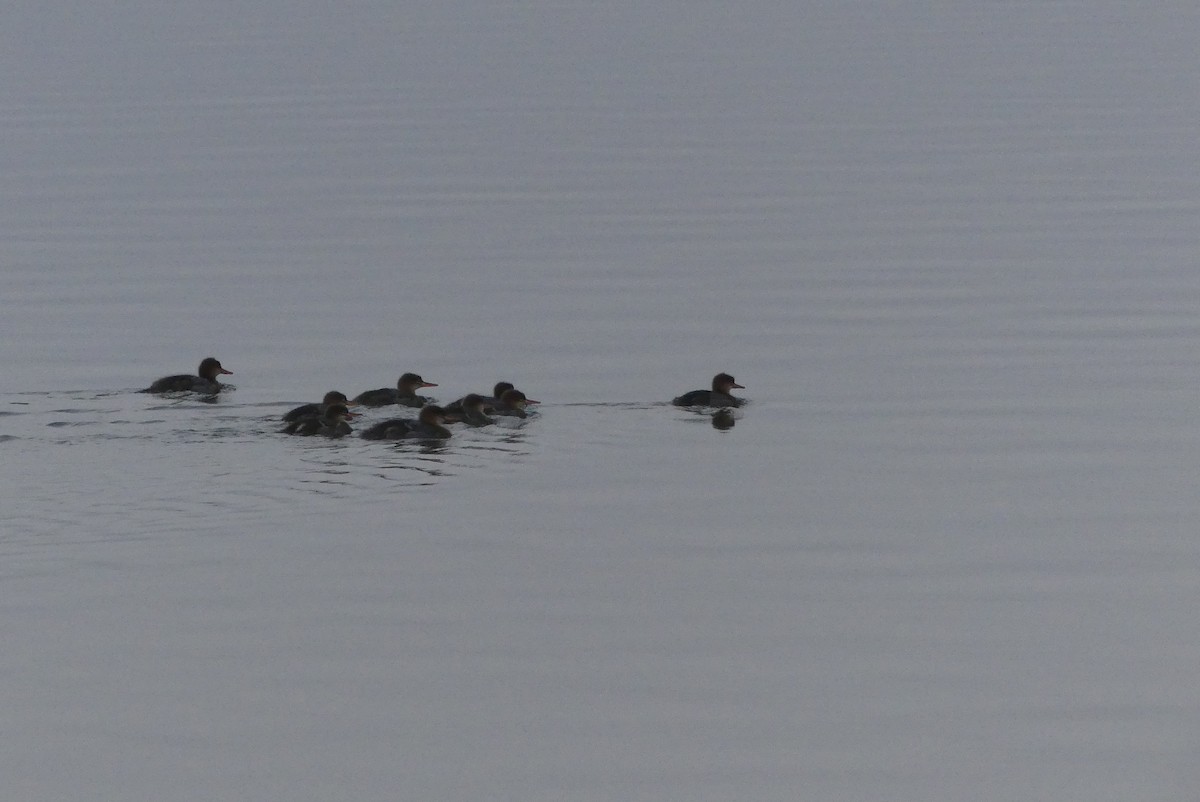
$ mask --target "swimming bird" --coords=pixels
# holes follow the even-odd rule
[[[202,360],[199,366],[197,375],[182,374],[169,376],[158,379],[142,392],[150,393],[195,392],[207,394],[214,394],[221,391],[224,386],[217,379],[217,375],[231,375],[232,371],[223,368],[220,362],[216,358],[209,357]]]
[[[487,402],[494,399],[487,399],[477,394],[469,394],[458,401],[459,409],[455,414],[446,409],[446,415],[451,422],[462,422],[475,427],[484,426],[495,423],[494,419],[487,416],[484,410]]]
[[[672,403],[677,406],[738,407],[745,403],[745,399],[737,398],[730,395],[730,389],[744,389],[743,385],[738,384],[732,376],[726,373],[720,373],[713,377],[711,390],[695,390],[684,394],[673,399]]]
[[[483,400],[485,413],[495,407],[503,393],[508,390],[515,389],[512,383],[501,381],[496,384],[490,397],[481,395],[477,396]],[[462,412],[463,402],[467,399],[463,397],[443,406],[448,415],[456,415]]]
[[[416,394],[416,389],[439,386],[435,383],[426,382],[421,376],[414,373],[405,373],[399,377],[396,388],[382,388],[361,393],[353,399],[354,403],[360,404],[367,407],[376,407],[397,404],[412,407],[421,407],[429,403],[431,399]]]
[[[283,433],[307,436],[319,435],[332,438],[337,438],[350,434],[353,430],[347,421],[357,416],[343,404],[329,404],[320,416],[304,417],[291,422],[284,428]]]
[[[451,437],[451,432],[443,425],[446,421],[445,410],[435,405],[427,405],[421,409],[417,419],[403,418],[394,418],[375,424],[362,432],[362,438],[370,440],[400,439],[409,438],[432,439],[443,439]]]
[[[527,418],[526,405],[541,403],[535,400],[528,399],[523,392],[515,389],[510,389],[504,391],[494,405],[489,409],[493,415],[523,418]]]
[[[306,418],[319,418],[329,406],[336,404],[349,405],[347,397],[339,391],[329,391],[324,396],[321,402],[304,404],[293,409],[283,415],[282,420],[286,422],[290,422]]]

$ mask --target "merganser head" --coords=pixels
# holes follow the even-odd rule
[[[745,389],[743,385],[738,384],[732,376],[726,373],[720,373],[713,377],[712,386],[713,391],[722,394],[728,395],[731,389]]]
[[[324,413],[324,420],[328,423],[336,423],[339,421],[352,419],[358,416],[356,413],[351,412],[345,404],[331,404],[326,409]]]
[[[499,400],[505,405],[514,408],[524,410],[527,404],[534,403],[538,403],[527,398],[523,392],[515,389],[508,389],[501,395]]]
[[[217,375],[223,374],[232,375],[232,371],[224,369],[219,361],[211,356],[202,360],[198,370],[198,375],[210,381],[215,381]]]
[[[423,407],[418,415],[418,419],[421,423],[429,425],[439,425],[445,423],[447,415],[445,411],[442,407],[431,404]]]
[[[397,389],[402,392],[411,393],[420,388],[433,387],[439,386],[435,383],[426,382],[420,375],[413,373],[405,373],[398,378]]]
[[[329,391],[323,396],[322,404],[328,407],[329,405],[340,404],[347,407],[351,405],[346,396],[342,393],[338,391]]]
[[[514,389],[514,385],[511,383],[502,381],[495,384],[493,392],[493,398],[499,399],[505,391]]]
[[[481,395],[472,393],[463,397],[461,404],[464,410],[477,413],[481,413],[485,405],[486,401]]]

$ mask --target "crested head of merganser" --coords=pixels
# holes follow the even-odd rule
[[[331,390],[324,395],[321,402],[322,407],[326,408],[332,405],[339,404],[349,406],[349,400],[345,394],[339,391]]]
[[[718,393],[729,395],[731,389],[745,389],[743,385],[737,383],[732,375],[725,373],[719,373],[714,376],[712,383],[712,391]]]
[[[404,373],[399,378],[397,384],[397,389],[398,393],[406,397],[415,397],[418,389],[438,386],[437,384],[425,381],[420,375],[413,373]]]

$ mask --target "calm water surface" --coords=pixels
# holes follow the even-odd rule
[[[1200,596],[1195,408],[1200,298],[1195,9],[1185,4],[1023,3],[608,6],[460,2],[403,9],[256,4],[235,17],[142,4],[84,10],[64,21],[28,3],[1,35],[3,137],[0,437],[0,620],[7,638],[0,673],[8,736],[0,767],[12,792],[26,799],[999,800],[1180,800],[1194,795],[1200,703],[1195,616]],[[405,370],[421,372],[445,401],[508,378],[544,403],[529,420],[463,432],[437,446],[287,438],[277,417],[297,403],[391,384]],[[209,353],[223,360],[237,389],[212,402],[138,394],[154,377],[189,370]],[[666,401],[730,370],[752,400],[726,429]]]

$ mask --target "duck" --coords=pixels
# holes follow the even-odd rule
[[[462,412],[463,404],[470,395],[474,395],[482,399],[484,404],[483,411],[489,411],[495,407],[503,393],[508,390],[515,389],[513,384],[505,381],[495,383],[491,397],[480,394],[472,394],[456,400],[444,406],[444,408],[449,415],[456,415]]]
[[[457,412],[451,412],[447,409],[447,417],[454,422],[461,422],[471,426],[479,427],[494,424],[494,419],[486,415],[485,410],[486,403],[495,399],[486,399],[482,396],[477,394],[469,394],[457,402],[459,406]]]
[[[719,373],[712,379],[712,390],[695,390],[679,396],[673,399],[672,403],[677,406],[739,407],[745,403],[745,399],[733,397],[729,391],[733,389],[745,389],[743,385],[737,383],[732,375],[725,373]]]
[[[444,408],[431,404],[422,408],[417,419],[403,418],[394,418],[375,424],[362,432],[362,438],[372,440],[415,438],[426,439],[443,439],[451,437],[451,433],[444,425],[448,419]]]
[[[357,416],[351,412],[345,404],[334,403],[327,406],[320,415],[301,418],[291,422],[284,428],[283,433],[306,436],[319,435],[332,438],[337,438],[350,434],[353,430],[347,421]]]
[[[526,418],[528,414],[526,410],[527,405],[541,403],[527,397],[521,390],[509,389],[504,391],[489,410],[493,415],[522,418]]]
[[[155,381],[147,388],[140,392],[149,393],[194,392],[208,394],[216,394],[226,387],[217,380],[217,375],[232,375],[232,371],[225,369],[217,359],[212,357],[207,357],[201,361],[196,375],[182,374],[163,377]]]
[[[304,404],[289,411],[282,416],[283,422],[291,422],[306,418],[319,418],[331,405],[340,404],[347,406],[351,405],[345,394],[338,391],[329,391],[324,396],[321,402]]]
[[[363,392],[353,399],[354,403],[367,407],[377,407],[395,404],[412,407],[422,407],[429,403],[431,399],[416,394],[417,389],[439,386],[437,384],[425,381],[420,375],[413,373],[405,373],[399,377],[396,388],[382,388]]]

